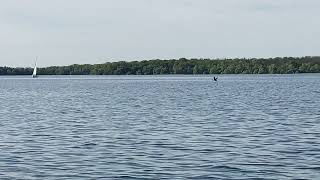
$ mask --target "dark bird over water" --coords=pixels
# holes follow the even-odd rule
[[[218,77],[214,77],[214,79],[212,80],[217,81],[218,79]]]

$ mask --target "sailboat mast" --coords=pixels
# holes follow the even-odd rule
[[[37,77],[37,62],[35,62],[35,64],[32,76],[33,78]],[[37,61],[37,58],[36,59]]]

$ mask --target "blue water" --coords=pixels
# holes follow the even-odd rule
[[[219,76],[219,82],[214,82],[210,76],[41,76],[37,79],[32,79],[28,76],[0,77],[0,179],[209,179],[303,179],[316,179],[320,177],[320,74],[301,74],[299,75],[227,75]]]

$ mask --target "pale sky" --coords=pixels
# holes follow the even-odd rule
[[[33,66],[34,60],[38,55],[38,63],[41,67],[46,66],[91,63],[103,63],[109,61],[154,59],[158,58],[165,59],[185,57],[190,58],[258,57],[320,55],[320,0],[0,0],[0,66],[27,67]]]

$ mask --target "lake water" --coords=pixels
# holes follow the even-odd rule
[[[316,179],[320,177],[320,74],[301,74],[297,75],[221,75],[218,82],[214,82],[212,76],[41,76],[37,79],[33,79],[28,76],[0,77],[0,179],[211,179],[254,179],[258,178],[275,179]]]

